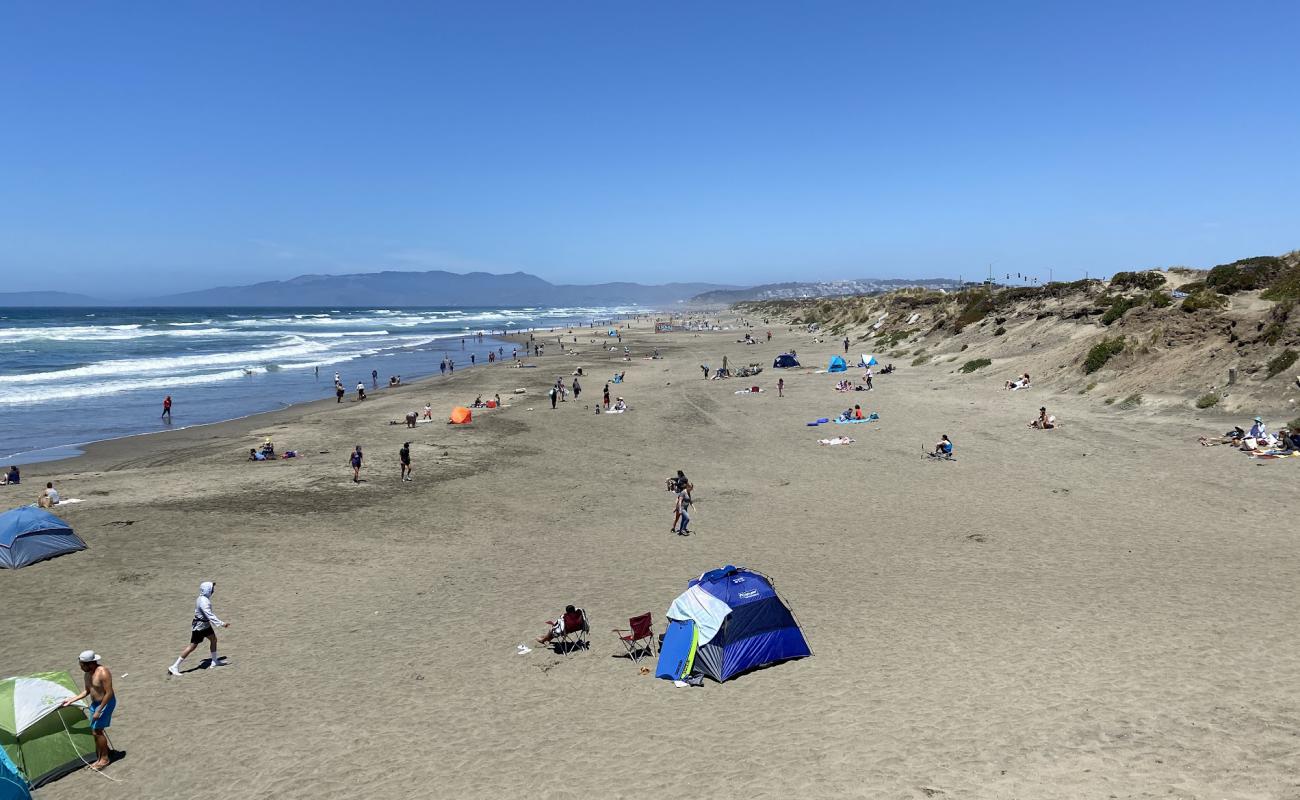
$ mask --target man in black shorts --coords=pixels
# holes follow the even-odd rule
[[[413,481],[413,471],[411,466],[410,453],[409,449],[411,442],[405,442],[399,452],[399,458],[401,465],[401,479],[404,481]]]
[[[213,611],[210,598],[215,588],[214,582],[203,582],[200,586],[199,595],[196,600],[195,611],[192,621],[190,643],[182,650],[180,655],[168,670],[169,674],[178,677],[182,675],[180,668],[184,660],[197,649],[199,643],[205,639],[209,639],[210,649],[210,658],[207,669],[212,669],[218,666],[224,666],[224,659],[218,654],[215,627],[229,627],[229,623],[222,621]]]

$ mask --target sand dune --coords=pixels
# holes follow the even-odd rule
[[[1201,448],[1186,418],[1098,408],[1073,395],[1001,392],[1002,374],[951,375],[946,367],[901,368],[869,393],[835,394],[831,376],[788,370],[782,399],[771,369],[751,380],[702,381],[699,363],[766,361],[789,345],[822,358],[805,337],[779,329],[772,344],[746,349],[732,332],[625,336],[637,353],[657,345],[667,358],[620,363],[590,344],[579,357],[543,356],[533,371],[492,365],[385,392],[362,404],[325,402],[236,422],[95,445],[83,458],[24,470],[32,487],[48,479],[87,502],[62,510],[91,549],[0,577],[0,672],[74,668],[77,651],[94,646],[120,679],[113,743],[127,754],[102,777],[83,771],[41,789],[40,797],[170,798],[195,792],[235,798],[586,797],[666,796],[722,786],[750,797],[1023,798],[1135,797],[1270,798],[1299,797],[1297,526],[1288,516],[1300,463],[1257,463],[1226,448]],[[769,573],[803,625],[815,656],[695,690],[640,676],[608,630],[649,609],[662,632],[664,609],[692,575],[731,562]],[[203,579],[217,580],[216,610],[234,624],[221,638],[231,666],[170,680],[163,671],[185,641],[196,587]],[[587,607],[594,627],[590,652],[515,654],[569,601]],[[509,406],[477,415],[473,427],[387,425],[429,399],[438,411],[498,391]],[[697,485],[696,536],[675,537],[663,478],[682,467]],[[857,402],[882,420],[852,429],[856,445],[817,447],[826,430],[803,424]],[[541,393],[550,381],[582,364],[589,373],[581,400],[551,410]],[[595,416],[603,376],[626,367],[629,414]],[[263,434],[308,454],[298,461],[251,465],[241,459]],[[928,463],[920,454],[942,432],[958,443],[956,463]],[[369,455],[363,485],[352,485],[345,455],[358,442]],[[416,482],[397,481],[396,449],[412,439]],[[1065,424],[1051,433],[1024,427],[1044,402]],[[752,382],[769,390],[759,395],[732,394]]]

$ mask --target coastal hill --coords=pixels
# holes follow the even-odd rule
[[[149,304],[170,306],[477,306],[486,304],[508,306],[554,306],[634,304],[655,305],[675,303],[707,291],[736,288],[706,283],[673,283],[651,286],[623,282],[586,285],[556,285],[528,273],[494,274],[479,272],[460,274],[443,271],[388,271],[373,273],[338,275],[305,275],[282,281],[270,281],[244,286],[223,287],[150,298]]]
[[[905,288],[956,289],[962,285],[955,279],[921,279],[917,280],[860,278],[847,280],[812,282],[790,282],[767,284],[741,289],[723,289],[706,292],[691,298],[692,303],[705,305],[712,304],[727,304],[744,301],[814,298],[869,294]]]
[[[1300,250],[1283,255],[1250,258],[1204,270],[1182,268],[1118,273],[1109,280],[1088,280],[1031,287],[972,287],[953,292],[909,289],[874,296],[736,303],[736,309],[753,319],[814,326],[831,352],[843,352],[838,343],[846,335],[851,341],[851,364],[864,352],[904,369],[939,369],[953,374],[953,381],[987,381],[997,384],[1028,371],[1036,388],[1051,393],[1076,393],[1121,410],[1175,406],[1240,414],[1271,413],[1283,423],[1300,413]]]

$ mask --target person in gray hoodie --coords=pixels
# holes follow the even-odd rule
[[[215,589],[215,582],[202,582],[195,606],[195,612],[192,620],[190,643],[182,650],[180,655],[168,669],[168,673],[179,678],[182,674],[180,668],[184,660],[197,649],[199,643],[205,639],[209,640],[210,652],[209,669],[224,665],[224,660],[218,653],[218,645],[215,631],[216,627],[229,628],[229,623],[222,620],[214,613],[210,599]]]

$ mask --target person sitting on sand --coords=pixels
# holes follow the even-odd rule
[[[864,419],[863,413],[859,405],[855,404],[852,418],[855,420],[860,420]]]
[[[564,633],[569,633],[586,628],[586,621],[574,605],[568,605],[565,609],[565,613],[558,619],[552,622],[550,630],[543,636],[536,638],[536,643],[544,645],[549,644],[554,638]],[[572,625],[572,627],[566,627],[566,621]]]
[[[951,458],[953,453],[953,443],[945,433],[936,444],[933,451],[934,456],[946,458]]]
[[[1262,439],[1267,438],[1267,434],[1266,427],[1261,417],[1258,416],[1253,419],[1253,424],[1248,434],[1249,438]]]
[[[11,485],[16,485],[20,484],[20,473],[18,465],[12,465],[0,483]]]
[[[1055,417],[1047,414],[1045,407],[1040,407],[1040,413],[1037,418],[1029,423],[1029,427],[1039,429],[1052,429],[1056,427]]]
[[[261,454],[254,448],[250,448],[249,461],[263,461],[267,460],[265,455]]]
[[[616,401],[611,411],[615,413],[621,413],[626,411],[628,407],[623,397],[617,397]]]
[[[1005,381],[1004,388],[1008,390],[1016,390],[1030,387],[1030,378],[1029,373],[1025,372],[1014,381]]]
[[[53,487],[52,483],[47,482],[46,488],[38,498],[38,505],[43,508],[51,508],[60,503],[60,497],[58,491]]]

